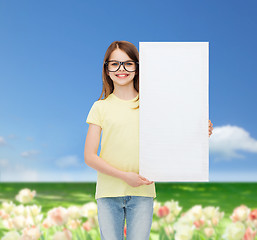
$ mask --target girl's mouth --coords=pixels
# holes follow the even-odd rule
[[[117,74],[116,76],[119,78],[125,78],[130,74]]]

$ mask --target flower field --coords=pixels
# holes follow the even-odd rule
[[[151,232],[150,239],[171,240],[257,240],[257,199],[256,195],[257,183],[155,183],[157,196],[154,202],[154,213]],[[97,214],[97,206],[94,198],[95,188],[95,183],[0,183],[0,240],[46,240],[50,239],[57,240],[83,240],[92,239],[101,240],[100,235]],[[126,237],[126,224],[123,232]]]

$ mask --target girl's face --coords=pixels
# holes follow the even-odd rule
[[[108,70],[107,69],[107,73],[110,77],[115,85],[126,85],[130,83],[130,85],[132,80],[132,83],[135,76],[135,72],[129,72],[125,70],[123,65],[121,65],[118,71],[114,72],[108,72]],[[109,60],[114,60],[123,62],[125,61],[132,60],[125,52],[119,49],[117,49],[113,51],[109,58]],[[119,74],[126,74],[129,76],[123,77],[116,76]]]

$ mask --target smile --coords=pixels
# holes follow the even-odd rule
[[[117,74],[116,76],[120,78],[125,78],[129,75],[127,74]]]

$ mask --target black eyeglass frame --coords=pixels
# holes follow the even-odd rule
[[[134,72],[138,69],[136,69],[133,71],[128,71],[125,66],[124,63],[129,62],[135,62],[137,65],[138,67],[139,63],[139,62],[132,60],[124,61],[124,62],[113,60],[107,60],[109,61],[105,61],[105,63],[103,64],[105,64],[108,71],[111,72],[115,72],[119,70],[122,64],[124,68],[124,69],[129,72]],[[118,62],[119,64],[119,66],[116,71],[110,71],[108,68],[108,63],[110,62]]]

